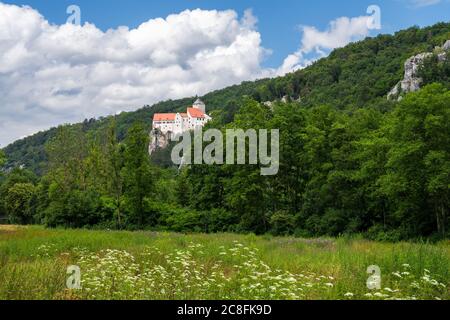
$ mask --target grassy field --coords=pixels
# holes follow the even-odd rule
[[[259,237],[252,235],[219,234],[215,235],[193,234],[188,235],[150,232],[127,232],[68,230],[49,230],[39,227],[0,226],[0,299],[252,299],[450,299],[450,241],[435,244],[415,243],[401,243],[393,244],[372,242],[360,239],[306,239]],[[66,289],[67,269],[71,265],[80,266],[82,289]],[[366,283],[368,278],[367,268],[372,265],[379,266],[381,273],[381,289],[368,290]]]

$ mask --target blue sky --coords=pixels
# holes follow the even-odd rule
[[[346,1],[304,0],[226,0],[155,1],[141,0],[0,0],[0,147],[18,139],[63,123],[71,123],[132,110],[164,100],[200,96],[212,91],[245,81],[278,76],[303,68],[334,49],[379,33],[391,33],[414,25],[425,26],[450,20],[450,0],[350,0]],[[67,24],[66,8],[70,5],[78,5],[81,10],[81,25]],[[368,5],[378,5],[381,11],[381,29],[372,28],[373,15],[367,12]]]
[[[382,9],[382,30],[372,31],[371,36],[380,33],[391,33],[414,25],[425,26],[441,21],[450,21],[450,0],[345,0],[341,1],[329,0],[279,0],[275,1],[259,0],[149,0],[39,0],[3,0],[3,2],[20,5],[28,5],[38,10],[49,21],[56,24],[62,24],[67,20],[66,9],[71,4],[77,4],[82,9],[82,21],[87,21],[93,23],[100,29],[105,30],[125,25],[134,28],[138,26],[143,22],[153,18],[162,17],[188,9],[194,9],[221,10],[232,9],[241,14],[250,7],[258,20],[258,29],[262,36],[262,45],[266,48],[271,49],[273,53],[264,60],[263,65],[269,67],[275,67],[281,64],[286,55],[298,49],[301,33],[298,26],[305,25],[315,26],[320,30],[325,29],[332,20],[342,16],[351,17],[365,15],[368,5],[377,4]]]

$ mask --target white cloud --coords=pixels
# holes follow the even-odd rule
[[[442,1],[440,0],[410,0],[410,4],[411,3],[413,7],[417,8],[430,6],[433,5],[438,4]]]
[[[293,70],[303,68],[318,58],[325,56],[333,49],[342,47],[353,41],[361,39],[369,35],[373,20],[373,16],[362,16],[353,18],[343,17],[331,21],[327,30],[321,31],[312,26],[301,26],[302,36],[300,49],[296,52],[290,55],[285,59],[283,64],[277,71],[280,75]],[[314,58],[305,58],[312,55]]]
[[[167,17],[149,20],[135,29],[122,27],[104,32],[89,23],[79,26],[68,24],[58,26],[49,24],[37,11],[29,7],[21,7],[0,3],[0,144],[4,145],[12,140],[61,123],[79,121],[86,117],[114,114],[119,110],[130,110],[165,99],[204,94],[209,91],[261,76],[261,62],[266,52],[262,47],[260,34],[256,30],[257,19],[247,10],[241,20],[233,10],[223,11],[188,10]]]

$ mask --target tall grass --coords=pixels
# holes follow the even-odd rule
[[[187,235],[167,233],[70,230],[50,230],[39,227],[0,227],[0,299],[450,299],[450,242],[446,241],[435,244],[421,243],[381,243],[358,239],[306,239],[259,237],[252,235],[218,234],[214,235],[194,234]],[[82,274],[82,290],[66,290],[66,268],[70,265],[80,265]],[[382,289],[370,291],[365,284],[369,275],[365,272],[370,265],[377,265],[381,268]]]

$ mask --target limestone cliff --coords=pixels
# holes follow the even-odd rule
[[[440,61],[447,59],[447,53],[450,49],[450,39],[441,47],[437,47],[434,53],[429,52],[421,53],[410,58],[406,60],[405,65],[405,70],[404,77],[388,94],[388,99],[393,99],[398,98],[399,100],[402,98],[401,94],[403,93],[414,92],[419,90],[423,81],[419,76],[419,71],[425,60],[435,54],[437,55]]]
[[[163,149],[167,147],[170,141],[170,137],[166,134],[162,133],[159,129],[155,129],[151,131],[150,136],[149,153],[150,155],[155,151],[158,149]]]
[[[443,46],[442,48],[446,51],[449,51],[450,49],[450,40],[447,40],[447,41]]]

